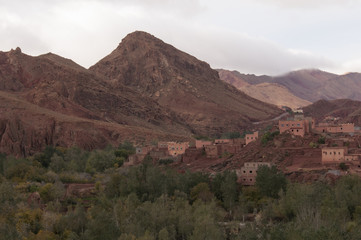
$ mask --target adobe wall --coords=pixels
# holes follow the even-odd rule
[[[195,144],[197,149],[204,148],[205,146],[212,145],[212,142],[210,141],[196,140],[196,143]]]
[[[355,131],[354,124],[352,123],[348,123],[344,124],[336,125],[325,123],[320,123],[319,125],[315,127],[315,130],[319,132],[336,133],[354,133]]]
[[[251,142],[256,141],[256,140],[258,137],[258,131],[255,132],[251,134],[246,134],[245,137],[246,141],[246,145],[247,145]]]
[[[216,144],[228,144],[232,142],[232,139],[217,139],[213,142]]]
[[[258,167],[265,165],[271,167],[271,163],[265,162],[248,162],[244,164],[244,165],[240,170],[236,171],[237,175],[239,178],[242,185],[255,185],[256,181]]]
[[[189,147],[189,142],[183,142],[177,143],[179,142],[168,142],[168,147],[169,155],[174,156],[181,155],[179,154],[184,154],[186,149]]]
[[[303,119],[301,120],[291,120],[279,121],[279,127],[280,133],[284,133],[284,132],[288,131],[292,134],[296,135],[304,137],[302,136],[306,135],[304,134],[310,132],[310,126],[308,125],[312,124],[309,120]]]
[[[345,161],[345,156],[347,153],[347,147],[328,147],[330,148],[324,147],[326,148],[322,148],[322,162],[323,164],[332,163],[340,163],[344,161]]]
[[[221,154],[221,146],[219,145],[207,145],[209,146],[205,146],[205,149],[207,158],[215,158],[220,156]]]

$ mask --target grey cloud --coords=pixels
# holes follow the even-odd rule
[[[310,8],[319,7],[324,6],[322,7],[327,7],[335,5],[343,5],[343,6],[356,4],[361,2],[360,0],[258,0],[258,2],[261,2],[267,4],[275,4],[282,7],[299,8]]]
[[[220,30],[206,31],[198,30],[177,42],[177,45],[201,59],[207,61],[215,68],[220,68],[235,69],[245,73],[278,75],[293,70],[305,68],[331,68],[335,66],[334,62],[323,57],[306,52],[289,50],[264,39],[256,38],[243,34],[239,34]],[[196,42],[193,44],[184,44],[185,39],[189,39],[189,41]]]

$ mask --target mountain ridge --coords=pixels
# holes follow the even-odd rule
[[[6,52],[0,52],[0,95],[2,99],[0,123],[0,151],[4,153],[24,156],[33,154],[47,145],[62,146],[66,147],[77,145],[89,150],[104,147],[105,143],[118,144],[126,139],[133,140],[139,144],[156,140],[190,140],[193,134],[216,135],[231,131],[241,131],[249,126],[253,120],[261,120],[271,118],[283,112],[274,106],[261,102],[242,93],[232,86],[224,83],[219,79],[217,71],[210,68],[209,64],[181,51],[149,34],[136,32],[130,35],[132,39],[126,39],[113,52],[117,53],[113,65],[106,70],[106,74],[84,68],[73,61],[51,53],[34,56],[23,54],[20,48]],[[124,82],[119,81],[119,75],[123,77]]]
[[[287,88],[289,92],[297,98],[310,102],[315,102],[321,99],[331,100],[348,98],[355,100],[361,100],[361,73],[350,73],[339,75],[316,69],[305,69],[291,72],[278,76],[265,76],[267,75],[258,76],[250,74],[243,74],[236,71],[231,71],[219,69],[218,71],[222,72],[228,71],[227,74],[231,74],[232,78],[240,79],[232,84],[238,85],[246,83],[256,88],[258,84],[265,83],[273,83],[281,85]],[[224,81],[229,81],[226,77],[222,77]],[[224,72],[220,76],[224,76]],[[284,103],[287,107],[287,102]]]

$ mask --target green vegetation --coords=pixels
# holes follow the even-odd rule
[[[135,150],[130,144],[123,144],[116,148],[110,147],[89,152],[76,148],[64,149],[49,147],[44,152],[25,159],[0,155],[0,239],[27,239],[31,240],[50,239],[58,240],[79,239],[177,239],[232,239],[361,239],[361,179],[356,176],[344,176],[332,185],[320,182],[309,184],[289,183],[277,168],[264,166],[259,168],[255,186],[243,187],[238,184],[235,172],[227,171],[213,175],[197,172],[188,172],[180,173],[165,164],[153,165],[151,157],[147,157],[141,165],[125,168],[118,165],[117,158],[123,158]],[[94,183],[94,188],[86,194],[70,194],[65,197],[66,187],[65,183]],[[36,196],[40,196],[40,202],[36,201]],[[30,197],[35,195],[35,201]]]
[[[319,144],[312,142],[310,142],[309,145],[311,148],[318,148],[319,146]]]
[[[349,168],[349,166],[348,166],[343,162],[339,164],[339,168],[343,171],[347,171]]]
[[[320,136],[317,142],[319,144],[325,144],[326,140],[327,139],[323,136]]]
[[[277,131],[272,132],[268,131],[263,134],[265,135],[262,135],[261,140],[262,145],[264,146],[269,142],[273,140],[275,136],[279,135],[280,133],[281,132]]]

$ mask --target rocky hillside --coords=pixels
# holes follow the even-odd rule
[[[356,126],[361,126],[361,102],[347,99],[340,99],[338,100],[320,100],[308,106],[303,108],[304,114],[308,116],[312,116],[319,120],[323,120],[326,116],[340,117],[343,122],[353,122]]]
[[[75,145],[88,149],[103,147],[108,143],[117,144],[126,139],[141,142],[155,140],[175,140],[188,139],[194,134],[220,134],[226,131],[241,130],[255,121],[271,118],[282,113],[275,106],[263,103],[240,92],[232,86],[221,81],[216,71],[211,69],[208,64],[178,50],[147,33],[136,32],[126,37],[115,51],[89,70],[82,67],[71,60],[50,53],[34,57],[22,53],[20,48],[6,52],[0,52],[0,152],[19,155],[30,155],[49,145],[57,145],[67,147]]]
[[[0,93],[2,100],[0,120],[0,151],[20,155],[28,155],[40,150],[46,145],[56,145],[67,146],[76,145],[91,149],[104,146],[109,143],[117,144],[125,138],[144,139],[164,138],[168,135],[190,137],[190,131],[176,115],[161,106],[153,100],[121,85],[115,88],[88,70],[81,67],[70,60],[51,54],[34,57],[23,54],[19,48],[8,52],[0,52]]]
[[[261,101],[270,103],[275,105],[279,107],[287,106],[293,109],[309,105],[311,102],[300,98],[296,96],[289,90],[284,86],[280,84],[271,82],[273,78],[266,76],[262,76],[258,77],[254,75],[249,75],[241,74],[236,71],[231,71],[220,69],[218,71],[221,79],[226,82],[233,85],[238,89],[242,91],[248,95]]]
[[[260,83],[274,83],[286,87],[290,93],[299,99],[314,102],[321,99],[331,100],[338,99],[344,99],[361,100],[361,73],[350,73],[343,75],[338,75],[318,70],[312,69],[310,70],[302,70],[296,71],[280,76],[275,77],[250,75],[242,74],[236,71],[219,70],[221,79],[232,84],[237,87],[241,85],[241,89],[247,85],[252,85],[255,90]],[[276,99],[280,96],[277,94],[275,95],[271,95],[271,97]],[[258,91],[263,93],[260,89]],[[255,97],[257,96],[249,95]]]
[[[116,87],[124,85],[143,95],[150,97],[160,105],[171,110],[181,117],[193,132],[201,134],[215,134],[227,131],[237,130],[248,125],[253,121],[271,118],[282,113],[275,106],[259,101],[239,91],[234,87],[220,80],[217,71],[210,68],[209,64],[181,51],[149,34],[144,32],[135,32],[125,37],[116,49],[110,54],[89,69],[99,76],[106,78],[108,83]]]

